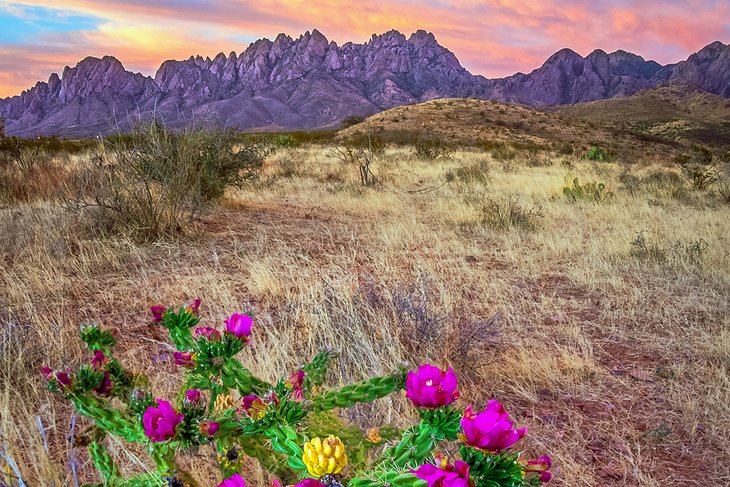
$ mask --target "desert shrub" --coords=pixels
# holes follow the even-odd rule
[[[702,262],[709,246],[709,245],[704,239],[682,240],[676,241],[668,245],[663,245],[656,240],[648,239],[642,230],[631,243],[630,255],[640,260],[657,263],[680,262],[691,264],[698,264]]]
[[[575,149],[573,145],[568,142],[564,142],[559,145],[557,149],[557,153],[560,155],[573,155],[575,151]]]
[[[298,145],[298,143],[296,139],[293,135],[289,134],[278,134],[272,138],[272,143],[274,147],[281,148],[289,148],[294,147]]]
[[[730,204],[730,181],[726,178],[721,178],[718,183],[718,193],[722,201],[727,204]]]
[[[498,161],[510,161],[516,158],[518,152],[516,148],[507,142],[498,140],[496,141],[489,141],[482,144],[483,149],[491,154],[494,159]]]
[[[455,151],[451,145],[440,139],[436,138],[432,138],[426,139],[420,138],[415,140],[413,148],[415,154],[418,158],[426,160],[434,160],[438,158],[446,159],[450,159],[453,155]]]
[[[551,479],[551,460],[547,455],[531,462],[521,458],[524,449],[513,447],[525,434],[497,400],[490,400],[484,411],[462,410],[455,403],[459,396],[459,381],[453,370],[425,364],[409,372],[404,366],[392,373],[335,389],[325,385],[326,374],[337,353],[331,350],[321,351],[306,363],[271,383],[256,376],[236,356],[248,347],[255,333],[253,317],[236,313],[227,318],[224,330],[199,326],[199,298],[176,310],[159,304],[151,308],[153,325],[166,328],[174,348],[173,360],[185,376],[178,394],[169,401],[154,395],[148,377],[127,368],[114,355],[116,340],[113,334],[95,325],[81,327],[81,337],[90,352],[88,362],[76,368],[42,369],[48,389],[73,405],[79,415],[89,418],[93,424],[86,433],[88,456],[106,485],[145,486],[177,486],[194,477],[184,469],[183,456],[190,452],[209,452],[224,481],[218,487],[244,486],[241,475],[251,461],[288,485],[298,482],[295,487],[374,487],[386,485],[420,487],[441,470],[446,478],[479,487],[506,485],[539,485]],[[338,411],[369,403],[403,390],[418,414],[418,423],[402,430],[388,425],[367,432],[343,419]],[[121,440],[144,448],[156,466],[139,475],[126,479],[106,443],[117,444]],[[420,308],[406,309],[408,314],[420,319]],[[459,448],[442,450],[446,442]]]
[[[125,231],[144,238],[155,238],[165,234],[179,232],[198,214],[205,204],[220,199],[228,186],[240,185],[255,178],[267,152],[262,146],[236,144],[233,131],[191,129],[175,132],[154,121],[153,123],[138,128],[128,137],[116,143],[109,141],[102,143],[91,157],[88,165],[76,174],[65,195],[66,207],[74,209],[89,209],[98,217],[97,222],[104,223],[107,229]]]
[[[365,118],[361,116],[353,115],[344,118],[341,123],[341,128],[344,129],[360,124],[360,123],[364,122]]]
[[[472,199],[472,203],[476,206],[479,214],[480,222],[487,227],[499,230],[519,229],[533,231],[537,229],[540,225],[541,220],[544,216],[542,210],[539,206],[530,206],[523,204],[518,194],[512,194],[505,198],[498,198],[481,196],[476,200]]]
[[[611,155],[601,148],[597,146],[592,146],[586,153],[583,157],[583,159],[594,161],[599,161],[603,162],[612,160]]]
[[[571,202],[575,203],[581,201],[593,201],[597,203],[605,202],[611,197],[611,193],[606,191],[606,187],[604,183],[600,182],[592,182],[581,185],[577,177],[571,180],[570,175],[566,175],[565,180],[565,185],[563,189],[564,196]]]
[[[331,148],[328,154],[331,157],[336,159],[344,165],[355,166],[358,168],[359,179],[362,186],[373,186],[379,181],[372,171],[371,166],[384,152],[386,145],[382,139],[376,135],[359,133],[346,140],[340,145]]]
[[[490,173],[490,168],[488,163],[485,159],[481,159],[476,162],[466,165],[460,166],[453,171],[454,179],[465,183],[485,183],[489,181]]]
[[[695,146],[688,152],[683,153],[677,156],[675,160],[676,164],[680,168],[682,176],[687,180],[692,188],[699,191],[705,190],[715,183],[716,183],[720,176],[720,172],[718,168],[719,159],[715,156],[711,150],[704,147]]]

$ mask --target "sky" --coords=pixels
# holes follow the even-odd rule
[[[364,43],[373,35],[395,29],[409,35],[420,28],[434,33],[440,44],[453,51],[462,64],[473,73],[492,78],[530,71],[538,67],[553,53],[567,46],[585,56],[597,47],[608,52],[623,49],[664,64],[678,62],[713,41],[730,42],[730,0],[705,1],[693,0],[425,0],[259,0],[42,0],[0,1],[0,97],[15,95],[86,57],[113,55],[128,69],[150,75],[167,59],[185,59],[192,55],[213,56],[220,52],[242,52],[252,41],[265,37],[273,40],[280,31],[295,37],[315,28],[339,44],[349,41]]]

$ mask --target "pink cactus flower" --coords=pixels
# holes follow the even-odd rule
[[[290,390],[290,399],[295,401],[300,402],[304,399],[303,388],[305,373],[302,369],[293,374],[285,383],[285,387]]]
[[[98,371],[102,369],[109,361],[102,350],[95,350],[93,356],[91,360],[91,364],[94,369]]]
[[[42,376],[46,381],[50,381],[53,378],[54,374],[54,370],[49,367],[45,366],[40,369],[41,371]]]
[[[552,477],[552,473],[549,471],[552,465],[551,456],[545,455],[535,460],[528,461],[524,469],[526,473],[536,473],[538,478],[541,482],[546,483],[550,481]]]
[[[176,350],[173,354],[174,363],[179,366],[186,368],[195,368],[195,354],[191,352],[177,352]]]
[[[219,331],[213,328],[209,327],[199,327],[194,330],[194,334],[196,338],[199,337],[204,337],[210,341],[217,341],[221,339],[221,336]]]
[[[275,392],[270,392],[264,398],[267,403],[272,404],[275,406],[279,406],[280,402],[280,400],[278,396]]]
[[[253,323],[253,320],[251,316],[234,313],[225,321],[226,327],[226,332],[231,334],[242,340],[245,344],[250,341],[250,335]]]
[[[526,428],[514,429],[514,423],[502,404],[495,400],[490,400],[485,410],[475,415],[470,405],[465,411],[461,421],[461,426],[464,432],[463,439],[466,444],[489,452],[499,452],[509,447],[521,439],[526,433]]]
[[[154,442],[162,442],[174,437],[176,427],[185,417],[173,409],[170,403],[158,398],[156,401],[159,407],[149,406],[143,416],[144,434]]]
[[[409,371],[406,382],[406,394],[416,407],[428,409],[436,409],[450,404],[459,397],[458,384],[457,378],[452,368],[444,371],[439,368],[429,364],[424,364],[419,367],[417,372]]]
[[[282,486],[281,482],[277,479],[272,479],[271,482],[270,487],[282,487]]]
[[[190,300],[185,307],[185,310],[193,314],[197,315],[202,301],[199,297]]]
[[[262,419],[266,414],[269,408],[268,404],[265,403],[262,399],[257,396],[253,395],[248,395],[242,398],[242,410],[251,418],[255,420]]]
[[[215,435],[218,431],[221,425],[217,422],[212,421],[210,422],[201,422],[199,425],[199,429],[200,433],[206,436],[211,437]]]
[[[246,487],[244,479],[238,474],[234,474],[234,475],[225,480],[217,486],[219,487]]]
[[[55,378],[58,384],[61,389],[66,390],[71,389],[73,385],[73,372],[71,369],[67,369],[64,371],[59,371],[55,372]]]
[[[167,309],[164,305],[160,304],[150,306],[150,311],[152,315],[154,323],[160,323],[163,319]]]
[[[452,466],[444,456],[436,455],[436,464],[424,464],[416,470],[411,472],[416,476],[428,482],[428,487],[470,487],[469,476],[469,465],[462,461],[456,461]]]

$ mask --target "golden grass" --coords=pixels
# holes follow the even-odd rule
[[[122,361],[150,375],[157,394],[170,395],[180,382],[168,357],[171,347],[160,330],[148,324],[146,307],[157,302],[175,304],[195,295],[204,299],[203,320],[216,325],[234,310],[251,309],[256,314],[255,347],[243,353],[243,362],[265,377],[275,378],[327,345],[341,349],[344,364],[331,374],[335,385],[391,370],[396,364],[429,361],[453,364],[461,378],[464,404],[499,398],[530,431],[528,446],[531,453],[549,452],[555,459],[556,485],[720,485],[730,481],[730,387],[729,252],[730,212],[711,194],[689,192],[675,200],[660,188],[647,188],[632,196],[621,188],[619,165],[553,158],[553,166],[527,167],[521,158],[502,164],[482,153],[461,151],[450,161],[417,161],[407,149],[389,149],[373,170],[384,185],[367,189],[356,186],[356,169],[341,167],[325,148],[282,150],[268,160],[260,185],[230,192],[222,206],[210,210],[188,235],[175,240],[139,245],[122,238],[95,238],[51,201],[0,209],[0,256],[4,265],[0,278],[0,426],[5,442],[1,450],[16,462],[27,485],[74,485],[68,437],[73,413],[67,405],[43,390],[37,369],[45,363],[57,367],[85,359],[77,335],[78,324],[95,321],[118,331]],[[514,193],[544,212],[537,231],[496,230],[481,223],[477,198],[502,198]],[[630,241],[643,229],[663,244],[702,238],[710,245],[700,263],[676,259],[657,264],[629,257]],[[414,415],[401,396],[355,411],[351,418],[366,426],[389,422],[405,425]],[[568,171],[583,181],[604,181],[615,196],[606,203],[569,203],[562,195],[563,180]],[[112,449],[129,472],[144,469],[143,456],[115,442]],[[203,453],[188,459],[201,480],[211,485],[215,474],[210,455]],[[79,482],[94,480],[82,447],[73,451]],[[459,177],[458,169],[486,165],[489,176]],[[658,167],[631,168],[632,173],[647,174]],[[456,174],[456,180],[439,188],[448,174]],[[249,471],[248,478],[264,481],[260,472]],[[14,474],[6,472],[3,481],[12,485]],[[77,432],[88,423],[76,417]]]

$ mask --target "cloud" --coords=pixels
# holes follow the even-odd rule
[[[280,31],[296,36],[315,27],[340,44],[347,41],[364,42],[373,34],[397,29],[407,34],[423,28],[434,33],[441,44],[449,48],[470,71],[490,77],[506,76],[518,71],[527,72],[538,67],[552,53],[567,46],[584,55],[597,48],[611,51],[622,48],[663,63],[676,62],[714,40],[727,41],[730,35],[730,3],[725,1],[669,0],[664,2],[619,0],[607,1],[573,0],[407,0],[395,1],[373,0],[367,3],[350,0],[89,0],[24,0],[2,4],[1,30],[3,18],[34,15],[43,10],[52,17],[73,16],[95,19],[94,26],[86,25],[75,30],[49,28],[44,35],[15,39],[0,45],[3,60],[0,72],[0,96],[17,93],[20,86],[32,86],[36,80],[90,55],[115,55],[129,68],[150,74],[167,58],[188,58],[191,54],[214,55],[218,52],[243,51],[243,43],[262,37],[274,38]],[[50,46],[56,46],[53,53],[43,53]]]

